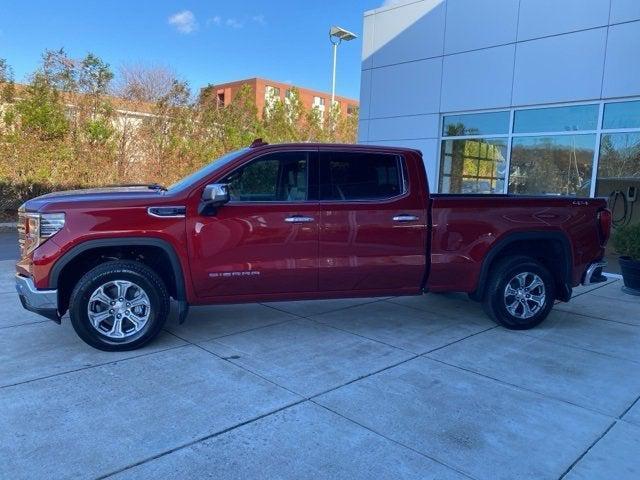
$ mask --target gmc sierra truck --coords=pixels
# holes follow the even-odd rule
[[[430,193],[421,153],[413,149],[358,145],[296,144],[269,145],[257,139],[250,147],[231,152],[168,188],[157,185],[125,186],[53,193],[29,200],[19,209],[19,237],[21,252],[16,275],[17,290],[23,307],[58,322],[67,311],[75,331],[87,343],[101,350],[129,350],[145,345],[161,331],[169,313],[171,297],[176,303],[180,323],[185,320],[190,305],[356,297],[418,295],[428,292],[465,292],[480,303],[493,320],[509,329],[530,329],[543,321],[556,301],[570,301],[573,286],[605,281],[602,273],[604,248],[610,234],[611,216],[604,199],[499,195],[446,195]]]

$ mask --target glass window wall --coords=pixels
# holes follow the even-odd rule
[[[589,196],[596,135],[592,134],[584,135],[567,135],[524,137],[513,138],[509,176],[509,193],[533,195],[556,195]]]

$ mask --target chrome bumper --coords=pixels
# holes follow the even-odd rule
[[[59,323],[60,319],[58,313],[58,292],[56,289],[50,290],[40,290],[36,289],[32,279],[16,274],[15,277],[16,285],[16,289],[23,307],[28,310],[53,320]]]
[[[582,283],[582,285],[586,286],[594,284],[601,283],[607,281],[607,277],[603,276],[602,270],[607,264],[607,262],[603,260],[591,263],[585,272]]]

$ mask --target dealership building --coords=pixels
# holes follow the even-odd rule
[[[607,196],[616,202],[617,223],[640,221],[640,204],[633,212],[634,187],[640,190],[640,0],[425,0],[398,2],[364,13],[359,139],[360,143],[410,146],[422,150],[432,191],[443,193],[502,193],[555,195]]]

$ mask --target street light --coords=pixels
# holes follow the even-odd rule
[[[329,38],[333,46],[333,60],[332,81],[331,110],[335,102],[336,69],[337,55],[337,46],[343,41],[350,41],[356,39],[357,35],[338,26],[331,26],[329,34]]]

